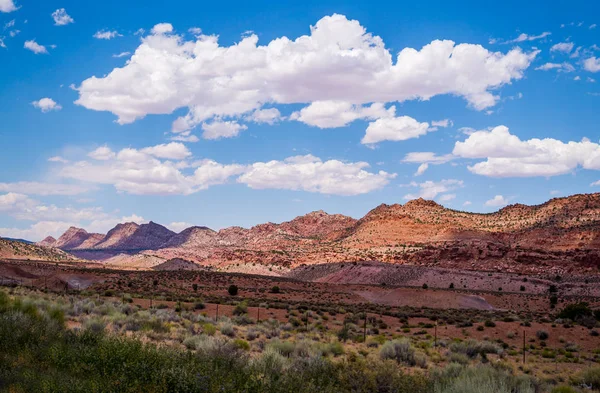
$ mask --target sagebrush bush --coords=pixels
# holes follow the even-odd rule
[[[399,363],[403,363],[410,366],[414,366],[416,363],[415,355],[415,351],[411,344],[409,340],[405,339],[399,339],[384,343],[380,351],[380,356],[383,360],[390,359],[397,361]]]

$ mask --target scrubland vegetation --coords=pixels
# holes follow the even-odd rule
[[[406,315],[397,315],[402,327],[392,332],[379,317],[341,310],[307,310],[300,307],[287,307],[286,322],[273,318],[267,304],[262,304],[263,317],[259,322],[255,315],[250,316],[246,302],[237,303],[230,316],[207,316],[204,302],[177,302],[172,308],[160,303],[151,309],[141,308],[127,294],[117,298],[46,293],[19,288],[0,290],[0,390],[10,392],[353,392],[517,393],[600,391],[600,350],[580,356],[578,344],[562,340],[560,348],[550,348],[546,343],[550,337],[547,331],[541,330],[527,342],[527,363],[521,364],[522,351],[500,339],[475,340],[468,335],[442,340],[424,331],[433,324],[412,324]],[[582,315],[589,316],[588,308],[578,305],[566,309],[575,319]],[[478,324],[485,330],[495,322],[489,319]],[[557,322],[566,324],[575,322],[564,319]],[[442,319],[434,318],[439,325],[444,326]],[[544,373],[545,366],[553,371]],[[518,333],[506,332],[507,337]]]

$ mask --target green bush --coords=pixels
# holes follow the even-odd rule
[[[235,285],[230,285],[228,289],[228,291],[229,295],[234,296],[236,296],[238,293],[238,287]]]
[[[416,365],[415,355],[415,351],[411,344],[409,340],[405,339],[395,340],[386,342],[382,347],[380,351],[380,357],[385,360],[390,359],[394,360],[399,363],[403,363],[407,365],[412,366]]]

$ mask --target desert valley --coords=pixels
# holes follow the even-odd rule
[[[472,363],[471,356],[490,357],[533,376],[541,386],[586,384],[588,365],[600,362],[600,340],[594,315],[600,319],[600,193],[553,199],[539,206],[512,205],[490,214],[474,214],[447,209],[433,201],[415,200],[402,205],[381,205],[359,219],[317,211],[280,224],[266,223],[247,229],[235,226],[217,231],[197,226],[175,233],[158,224],[121,223],[104,235],[72,227],[57,239],[48,237],[35,245],[15,240],[0,240],[0,279],[16,298],[31,299],[37,304],[63,304],[69,328],[79,330],[98,323],[102,328],[160,343],[206,352],[212,344],[230,342],[252,357],[263,356],[264,347],[275,348],[288,342],[291,350],[324,351],[315,347],[336,337],[333,357],[360,356],[367,360],[394,345],[407,345],[408,357],[417,356],[421,370],[453,362]],[[98,308],[110,306],[130,308],[122,320],[104,317]],[[176,323],[165,329],[158,314],[169,311],[177,315]],[[127,324],[151,324],[157,327],[129,328]],[[414,360],[395,360],[411,369]],[[465,360],[457,360],[461,353],[468,353]]]

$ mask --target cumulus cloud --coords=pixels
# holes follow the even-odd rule
[[[393,117],[382,118],[370,123],[366,130],[365,136],[361,140],[361,144],[372,144],[384,141],[401,141],[418,137],[425,134],[429,131],[433,130],[429,128],[429,124],[425,122],[421,123],[411,117],[405,116]]]
[[[592,57],[590,57],[584,61],[584,69],[590,72],[595,72],[593,73],[600,71],[600,58]]]
[[[247,129],[247,126],[234,121],[215,121],[211,123],[204,123],[202,126],[203,132],[202,137],[205,139],[214,140],[224,138],[231,138],[239,135],[240,132]]]
[[[432,127],[440,127],[445,128],[454,126],[452,120],[448,119],[444,119],[442,120],[436,121],[432,121],[431,123]]]
[[[356,120],[361,119],[373,120],[386,117],[393,117],[395,114],[395,107],[393,106],[386,110],[384,103],[374,103],[369,106],[356,105],[349,102],[339,101],[315,101],[308,106],[291,115],[289,119],[299,121],[309,125],[321,128],[330,128],[343,127]]]
[[[596,181],[590,184],[590,186],[600,186],[600,180]]]
[[[34,221],[45,220],[49,221],[60,220],[64,220],[72,222],[78,222],[84,220],[93,220],[106,218],[107,214],[98,207],[94,207],[79,209],[68,207],[59,207],[53,204],[47,205],[33,199],[26,195],[21,193],[10,192],[0,196],[0,211],[20,220],[27,220]]]
[[[182,161],[175,162],[169,160],[182,160],[191,154],[182,143],[170,143],[141,149],[126,148],[116,152],[107,147],[99,148],[87,154],[96,161],[81,161],[66,165],[60,170],[60,175],[67,178],[91,183],[113,185],[118,191],[133,194],[153,194],[166,195],[171,194],[188,195],[217,184],[225,183],[229,178],[243,172],[244,166],[235,164],[223,165],[210,160],[202,160],[189,165]],[[183,173],[181,168],[194,169],[192,173]]]
[[[342,195],[347,196],[367,193],[382,188],[397,175],[381,171],[374,173],[364,170],[370,166],[366,162],[346,163],[336,160],[323,161],[317,157],[310,155],[290,157],[282,161],[259,162],[252,164],[244,174],[239,177],[237,181],[255,189],[275,189],[298,190],[328,194]]]
[[[500,99],[496,92],[501,87],[521,78],[538,51],[526,53],[517,47],[506,53],[491,52],[481,46],[436,40],[420,49],[404,48],[395,56],[386,48],[382,39],[370,33],[359,22],[338,14],[322,18],[311,29],[310,34],[292,40],[285,37],[277,38],[264,45],[258,45],[258,35],[246,34],[237,44],[221,47],[217,36],[199,35],[189,42],[181,36],[174,34],[172,24],[161,24],[154,27],[151,35],[142,38],[142,42],[125,66],[114,69],[105,76],[87,78],[77,88],[79,93],[78,104],[92,110],[109,111],[116,115],[120,124],[130,123],[149,114],[168,114],[180,108],[188,108],[188,113],[173,123],[173,132],[183,132],[209,120],[223,122],[230,117],[236,119],[273,104],[310,104],[324,101],[350,103],[361,113],[365,104],[425,100],[438,95],[449,94],[464,98],[472,107],[481,110],[491,107]]]
[[[29,50],[35,53],[36,54],[47,54],[48,52],[45,46],[39,44],[34,40],[26,40],[24,44],[24,48]]]
[[[536,70],[547,71],[551,70],[555,70],[559,72],[571,72],[575,71],[575,70],[574,66],[569,63],[565,62],[561,63],[554,63],[548,62],[534,69]]]
[[[410,163],[421,163],[442,164],[450,161],[456,158],[452,154],[448,154],[439,156],[433,152],[409,152],[404,158],[401,162]]]
[[[0,12],[7,13],[9,13],[17,10],[19,7],[16,6],[13,0],[0,0]]]
[[[509,203],[508,199],[501,195],[496,195],[495,197],[491,199],[486,201],[485,204],[486,206],[499,207],[508,205]]]
[[[116,155],[109,147],[105,146],[101,146],[89,153],[87,155],[91,158],[98,160],[104,161],[109,160],[115,157]]]
[[[250,116],[248,116],[247,120],[252,121],[256,123],[264,123],[272,125],[279,121],[283,119],[279,110],[275,108],[270,108],[266,109],[258,109],[253,112]]]
[[[47,161],[51,162],[66,163],[70,162],[62,157],[58,156],[54,156],[47,159],[49,160]]]
[[[178,233],[192,226],[193,226],[193,224],[186,222],[171,222],[170,224],[166,225],[169,229],[177,233]]]
[[[23,239],[31,241],[40,241],[47,236],[52,236],[57,238],[65,232],[69,227],[78,225],[76,223],[60,221],[40,221],[24,229],[16,228],[0,228],[0,236]]]
[[[39,109],[44,113],[46,113],[50,111],[57,111],[62,109],[62,106],[55,102],[53,99],[46,97],[47,98],[42,98],[39,100],[31,102],[33,106]]]
[[[182,160],[188,157],[192,154],[184,144],[175,142],[172,142],[167,144],[162,144],[142,149],[141,152],[160,158],[175,160]]]
[[[63,184],[20,181],[22,182],[4,183],[0,183],[0,192],[8,192],[25,194],[30,195],[40,195],[44,196],[51,195],[77,195],[90,191],[90,187],[74,184]]]
[[[159,23],[152,28],[151,33],[155,35],[161,35],[173,32],[173,26],[169,23]]]
[[[552,138],[523,140],[510,133],[508,128],[504,126],[499,126],[489,130],[475,131],[464,142],[456,142],[453,152],[454,155],[464,158],[477,159],[487,159],[468,167],[469,171],[476,174],[492,177],[515,177],[554,176],[569,173],[580,167],[593,170],[600,170],[600,145],[584,138],[581,142],[570,141],[566,143]]]
[[[116,31],[101,30],[96,32],[93,36],[93,37],[98,39],[109,40],[117,37],[121,37],[123,36]]]
[[[560,52],[568,54],[572,51],[574,47],[574,43],[572,42],[563,42],[555,44],[551,47],[550,51],[553,52]]]
[[[74,19],[70,16],[66,12],[65,8],[60,8],[53,12],[51,15],[54,21],[56,26],[61,26],[66,25],[72,23],[74,23]]]
[[[411,200],[420,198],[433,200],[439,195],[463,187],[465,183],[461,180],[451,179],[445,179],[438,182],[432,181],[426,181],[422,183],[411,182],[408,187],[418,188],[418,193],[410,193],[405,195],[403,199]]]

